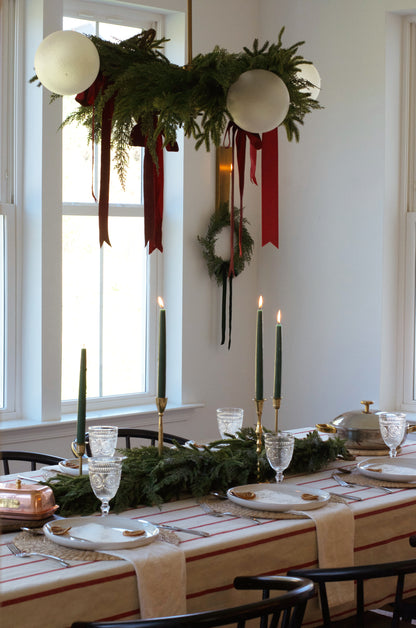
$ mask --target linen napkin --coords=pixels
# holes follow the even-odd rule
[[[355,525],[353,512],[347,505],[330,501],[322,508],[302,512],[313,520],[316,527],[318,562],[319,568],[345,567],[354,565],[354,529]],[[332,607],[354,600],[355,594],[355,587],[353,582],[327,583],[328,604]]]
[[[148,545],[122,550],[106,550],[106,553],[121,558],[130,562],[136,570],[141,618],[162,617],[172,615],[186,614],[186,569],[184,552],[179,548],[160,541],[155,541]]]

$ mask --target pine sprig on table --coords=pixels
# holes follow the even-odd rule
[[[118,512],[142,505],[154,505],[188,496],[200,497],[212,491],[224,492],[232,486],[258,482],[257,472],[256,434],[254,428],[243,428],[235,438],[214,441],[202,448],[194,446],[186,447],[178,444],[171,448],[164,448],[161,458],[157,447],[143,447],[120,451],[125,457],[119,491],[111,503],[111,511]],[[294,456],[286,474],[315,472],[337,458],[351,459],[344,445],[344,441],[336,437],[323,441],[314,430],[304,438],[295,440]],[[87,476],[56,477],[46,483],[53,489],[56,503],[61,507],[58,512],[61,516],[84,515],[99,511],[100,502],[93,493]],[[260,477],[261,482],[274,480],[274,473],[268,462],[263,448],[259,459]]]

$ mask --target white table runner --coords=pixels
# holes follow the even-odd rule
[[[156,541],[148,545],[130,549],[120,550],[106,550],[106,553],[113,555],[128,561],[133,565],[136,572],[141,616],[143,619],[147,618],[186,614],[186,568],[184,552],[179,548],[160,541]]]
[[[318,562],[320,568],[345,567],[354,565],[354,537],[355,529],[353,512],[348,506],[340,503],[329,502],[324,508],[303,512],[314,521],[316,527]],[[329,583],[327,587],[328,603],[332,607],[354,600],[354,582],[341,582],[339,583]]]

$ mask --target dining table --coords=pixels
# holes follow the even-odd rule
[[[164,524],[186,528],[188,532],[169,531],[146,546],[120,552],[95,552],[79,550],[79,555],[68,559],[69,567],[65,567],[50,559],[37,556],[22,558],[13,554],[7,545],[26,534],[18,530],[2,532],[0,547],[0,611],[2,628],[68,628],[75,620],[120,621],[141,618],[147,594],[151,606],[153,593],[156,597],[154,609],[145,611],[148,616],[163,608],[162,614],[203,611],[237,605],[258,599],[258,592],[238,591],[232,587],[235,576],[262,575],[284,575],[291,569],[369,564],[403,560],[416,556],[409,544],[409,536],[416,533],[416,481],[385,491],[381,484],[340,486],[333,477],[335,470],[346,471],[354,469],[357,463],[370,457],[367,452],[353,460],[335,460],[318,472],[285,477],[282,487],[297,487],[306,494],[318,489],[330,492],[330,500],[320,509],[275,512],[240,509],[234,502],[208,497],[183,499],[156,506],[140,506],[119,514],[133,522],[145,520],[159,526]],[[378,608],[394,600],[395,583],[388,579],[369,582],[365,592],[366,606]],[[354,590],[342,587],[335,591],[330,614],[337,620],[352,613],[354,608]],[[308,602],[303,626],[312,627],[320,624],[320,612],[317,598]],[[399,453],[399,459],[416,461],[416,437],[409,434]],[[405,596],[416,592],[416,577],[410,576],[405,581]],[[45,468],[23,474],[29,478],[43,480]],[[306,436],[313,428],[293,430],[297,439]],[[139,558],[139,569],[129,558],[129,551]],[[141,591],[138,581],[147,586],[147,591]],[[8,481],[16,477],[11,475],[0,478]],[[202,532],[209,536],[198,536]]]

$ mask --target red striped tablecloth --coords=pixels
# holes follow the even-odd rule
[[[248,602],[251,593],[234,591],[232,583],[236,575],[285,574],[289,569],[317,566],[317,546],[315,525],[312,520],[265,520],[259,525],[250,520],[231,516],[218,518],[208,514],[192,499],[163,504],[161,509],[154,507],[144,507],[122,514],[134,518],[145,518],[156,523],[169,523],[210,532],[210,537],[204,538],[178,533],[186,557],[188,613]],[[50,560],[39,558],[20,559],[11,554],[6,544],[13,539],[14,533],[2,535],[0,547],[0,623],[3,628],[67,628],[76,619],[103,620],[126,620],[140,617],[136,577],[133,567],[125,561],[72,562],[70,568],[62,568]],[[311,475],[285,479],[287,483],[308,487],[327,489],[340,494],[345,492],[361,496],[363,501],[349,503],[355,518],[354,556],[356,565],[401,560],[416,556],[408,541],[409,535],[416,533],[416,489],[398,489],[388,495],[379,489],[362,487],[340,488],[331,477],[332,467],[352,468],[353,463],[332,463],[330,469]],[[393,583],[378,581],[366,587],[366,600],[377,606],[392,600]],[[313,626],[319,611],[310,601],[304,625]],[[400,455],[416,457],[416,441],[409,438]],[[351,609],[349,604],[334,610],[333,618],[340,618]],[[416,581],[409,578],[405,589],[411,593],[416,592]],[[31,473],[32,477],[41,477],[40,471]],[[299,436],[307,429],[295,431]],[[342,529],[338,540],[342,544]]]

